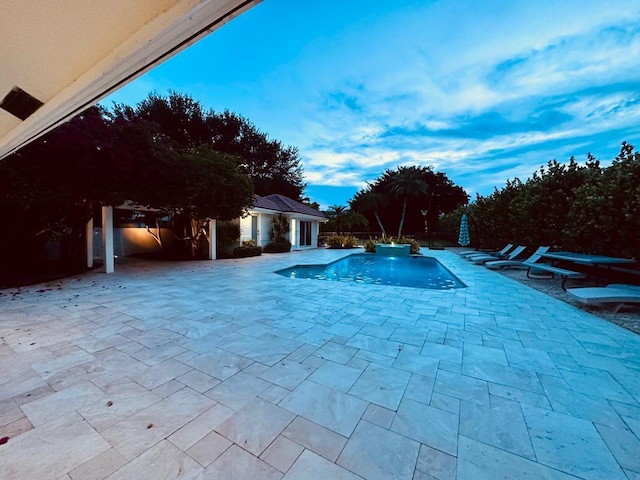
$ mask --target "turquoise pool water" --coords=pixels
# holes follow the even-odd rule
[[[298,265],[275,272],[288,278],[300,278],[369,284],[400,286],[440,290],[467,287],[463,283],[433,257],[412,256],[408,257],[390,257],[372,254],[353,254],[329,264],[321,265]]]

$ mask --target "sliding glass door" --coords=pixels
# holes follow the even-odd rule
[[[311,246],[311,235],[312,237],[311,228],[311,222],[307,221],[299,221],[299,246]]]

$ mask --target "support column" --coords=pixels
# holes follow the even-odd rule
[[[217,249],[217,234],[216,232],[217,220],[210,217],[209,222],[208,237],[209,243],[209,247],[208,258],[211,260],[215,260],[217,257],[216,251]]]
[[[113,207],[108,206],[106,207],[102,207],[102,244],[103,260],[104,264],[103,268],[105,273],[114,273],[114,246],[113,215]]]
[[[93,223],[93,216],[87,223],[85,228],[86,236],[86,252],[87,268],[93,268],[93,257],[94,253],[93,248],[93,229],[94,221]]]

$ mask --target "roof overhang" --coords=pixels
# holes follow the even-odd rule
[[[0,159],[86,109],[116,90],[187,47],[261,1],[257,0],[35,0],[0,0],[0,104],[7,99],[0,111]]]

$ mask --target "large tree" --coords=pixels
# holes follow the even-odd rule
[[[113,111],[115,117],[127,119],[142,119],[157,124],[160,133],[168,137],[179,148],[196,148],[204,145],[216,151],[233,155],[241,159],[239,168],[253,180],[255,193],[259,195],[282,194],[300,201],[305,185],[302,176],[302,169],[298,151],[295,147],[286,147],[279,141],[270,139],[246,118],[229,111],[217,113],[211,110],[205,111],[201,104],[188,95],[172,92],[166,97],[153,93],[134,108],[124,105],[115,105]]]
[[[368,218],[370,225],[377,224],[383,233],[392,229],[414,233],[424,231],[424,223],[426,219],[429,230],[433,230],[441,214],[452,211],[460,206],[468,203],[469,197],[461,187],[456,185],[443,172],[434,172],[430,166],[414,167],[400,167],[395,170],[387,170],[364,189],[357,193],[350,203],[353,208],[362,213]],[[417,190],[411,190],[414,194],[407,197],[395,194],[400,192],[396,181],[400,172],[410,172],[415,182],[422,180],[426,186],[426,191],[422,192],[421,188]],[[405,212],[404,221],[401,225],[403,211]],[[423,217],[421,211],[425,211],[427,216]]]

